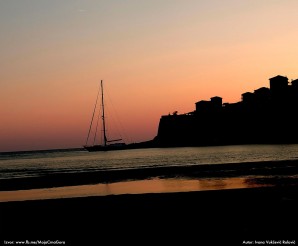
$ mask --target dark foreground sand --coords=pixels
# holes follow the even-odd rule
[[[126,195],[33,201],[0,203],[1,219],[1,242],[23,240],[34,241],[38,240],[65,241],[66,245],[202,245],[248,245],[243,242],[251,241],[256,245],[255,241],[273,240],[278,241],[283,245],[287,242],[298,244],[297,221],[298,207],[297,184],[260,188],[176,193],[158,194]]]

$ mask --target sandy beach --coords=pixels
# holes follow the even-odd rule
[[[256,163],[249,166],[241,165],[232,173],[227,171],[232,169],[228,163],[225,167],[226,172],[222,172],[224,166],[221,166],[221,173],[212,166],[213,172],[205,167],[185,167],[180,170],[176,168],[165,171],[155,169],[151,172],[170,176],[178,173],[186,175],[199,177],[212,176],[239,176],[249,173],[267,175],[271,183],[271,186],[254,188],[180,192],[114,195],[26,201],[0,203],[2,244],[6,241],[28,240],[29,243],[38,240],[63,242],[67,245],[125,245],[142,245],[146,244],[157,245],[167,245],[175,243],[179,245],[242,245],[246,242],[251,241],[280,240],[297,243],[297,229],[294,224],[297,220],[298,192],[297,178],[292,179],[297,173],[297,162],[264,163],[256,167]],[[128,175],[124,173],[124,177],[117,173],[117,178],[125,179]],[[137,179],[141,177],[130,172],[131,177]],[[277,173],[283,175],[283,179],[276,178]],[[268,165],[275,167],[268,172]],[[140,170],[135,172],[146,173]],[[21,184],[16,183],[14,188]]]
[[[190,243],[197,245],[242,245],[244,240],[297,240],[297,234],[295,224],[297,217],[297,186],[284,186],[282,187],[272,187],[245,189],[157,194],[127,195],[77,198],[0,203],[1,215],[1,230],[5,240],[60,240],[65,241],[67,245],[96,245],[119,244],[135,244],[142,245],[146,243],[154,244],[166,244],[175,242],[181,245],[190,245]]]

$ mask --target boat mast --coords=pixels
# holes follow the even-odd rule
[[[97,103],[99,95],[100,90],[99,88],[97,95],[95,104],[92,116],[91,122],[90,124],[88,133],[85,146],[89,145],[88,144],[88,142],[92,126],[95,113],[97,105]]]
[[[103,86],[103,82],[101,79],[101,90],[102,94],[101,92],[102,100],[102,116],[103,126],[104,142],[104,146],[108,145],[107,144],[106,130],[105,121],[105,116],[104,105],[104,101]]]

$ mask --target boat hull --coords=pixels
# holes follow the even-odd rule
[[[113,145],[105,145],[107,146],[101,145],[85,146],[84,147],[87,151],[91,152],[100,151],[105,151],[120,150],[127,149],[127,145],[125,144],[117,144]]]

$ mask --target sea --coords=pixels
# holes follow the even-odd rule
[[[0,153],[0,180],[7,179],[13,179],[39,177],[52,174],[73,174],[90,173],[103,170],[120,170],[150,168],[204,165],[223,164],[230,163],[234,164],[256,162],[290,160],[298,160],[298,144],[286,144],[282,145],[246,145],[224,146],[200,147],[161,148],[133,149],[117,151],[97,152],[89,152],[82,149],[50,150],[19,152],[5,152]],[[52,187],[41,189],[32,189],[28,190],[24,189],[9,191],[0,188],[0,201],[43,199],[98,195],[123,194],[188,191],[196,190],[236,188],[248,187],[254,182],[247,182],[247,177],[235,177],[233,178],[185,179],[171,178],[164,179],[160,178],[156,178],[145,180],[127,180],[125,181],[100,184],[89,184],[77,186],[57,187]]]

